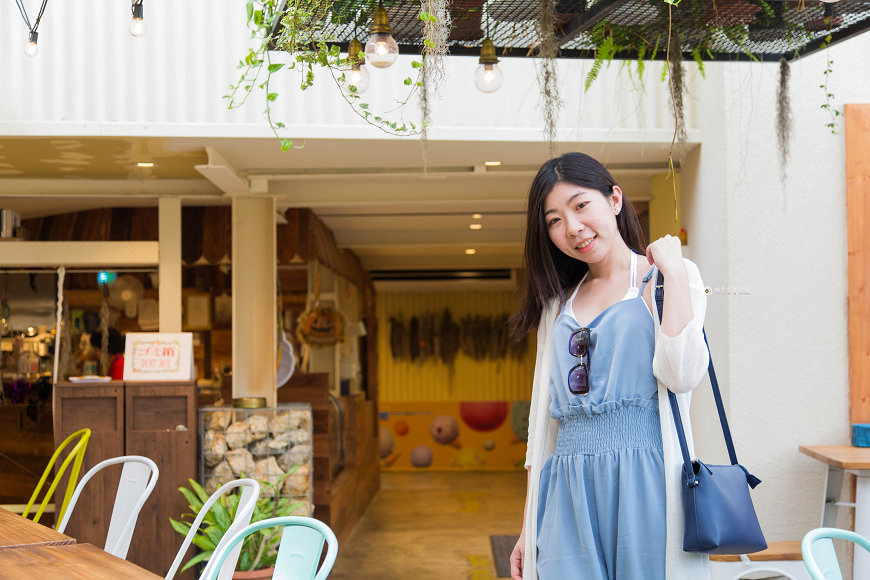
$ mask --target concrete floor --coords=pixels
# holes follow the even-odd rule
[[[340,549],[330,580],[397,580],[496,579],[496,574],[490,547],[489,535],[518,535],[521,529],[526,489],[526,472],[448,472],[394,473],[381,474],[381,488],[346,543]]]

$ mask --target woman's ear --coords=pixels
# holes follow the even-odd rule
[[[611,204],[614,209],[615,214],[622,210],[623,202],[623,192],[619,186],[614,185],[612,188],[613,193],[609,197]]]

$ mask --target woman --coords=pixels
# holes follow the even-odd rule
[[[111,358],[108,375],[113,380],[123,380],[125,341],[124,337],[115,327],[109,327],[108,338],[108,353]],[[102,332],[98,330],[91,334],[90,339],[90,343],[93,348],[98,359],[101,359],[102,336]]]
[[[665,389],[677,393],[691,453],[694,457],[688,411],[690,392],[703,379],[709,360],[702,332],[707,297],[696,264],[682,258],[680,239],[667,235],[644,248],[641,229],[634,209],[604,166],[585,154],[570,153],[544,163],[534,180],[529,195],[524,262],[527,270],[521,307],[511,320],[513,332],[519,337],[538,325],[538,350],[530,416],[527,458],[528,488],[522,534],[511,556],[513,580],[558,580],[577,577],[586,580],[692,580],[709,578],[708,556],[684,552],[680,475],[682,460]],[[665,293],[661,326],[652,296],[658,271],[663,272]]]

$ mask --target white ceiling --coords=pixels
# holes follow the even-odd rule
[[[372,270],[520,268],[524,233],[526,195],[536,168],[549,157],[546,144],[523,142],[486,142],[431,141],[428,146],[426,171],[422,163],[422,147],[417,140],[311,140],[303,148],[282,153],[273,139],[168,139],[162,150],[167,154],[213,147],[241,178],[268,180],[268,195],[275,195],[280,211],[289,207],[311,207],[334,232],[337,243],[358,253],[365,268]],[[154,206],[160,194],[182,195],[185,205],[229,204],[231,200],[206,179],[170,180],[156,179],[145,172],[132,179],[89,178],[86,171],[78,173],[73,183],[64,175],[32,179],[24,175],[0,180],[0,206],[21,212],[25,218],[103,207]],[[651,175],[666,172],[668,143],[590,143],[578,148],[605,163],[631,199],[649,200]],[[502,161],[500,168],[484,168],[484,161]],[[574,143],[565,143],[564,151],[578,149]],[[471,222],[483,225],[479,230],[469,229]],[[466,255],[466,249],[475,249],[474,255]]]

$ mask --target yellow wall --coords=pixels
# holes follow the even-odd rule
[[[456,323],[465,315],[481,315],[512,314],[516,308],[513,292],[443,292],[439,293],[377,293],[379,401],[384,402],[417,402],[444,401],[529,400],[531,393],[535,359],[535,343],[533,334],[528,337],[529,347],[521,362],[510,358],[493,361],[474,361],[460,353],[455,360],[453,375],[441,361],[414,362],[393,360],[390,351],[390,317],[403,315],[406,322],[412,317],[426,313],[442,313],[447,307]]]
[[[676,186],[677,207],[680,208],[678,215],[679,219],[675,222],[674,189],[674,184],[668,173],[653,176],[651,180],[651,190],[653,199],[649,202],[649,215],[650,243],[668,234],[678,237],[681,228],[682,214],[680,191],[680,173],[675,174]]]

